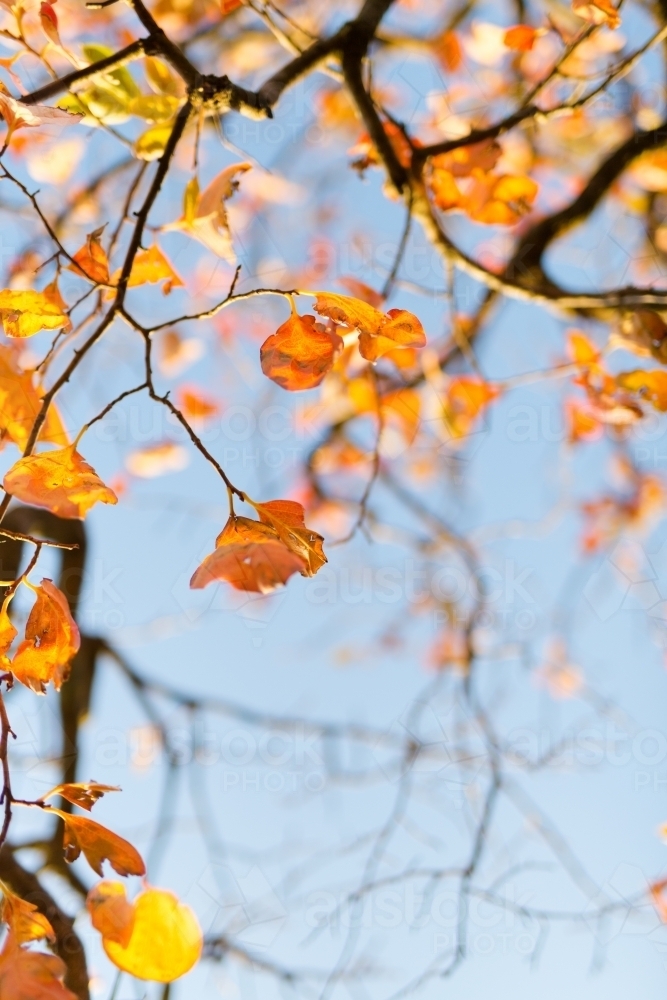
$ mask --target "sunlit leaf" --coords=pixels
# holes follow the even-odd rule
[[[262,371],[266,376],[286,390],[295,391],[310,389],[319,385],[333,365],[337,354],[342,346],[341,338],[323,328],[312,315],[300,316],[294,313],[261,345],[260,356]]]
[[[84,518],[91,507],[98,502],[117,504],[117,497],[110,488],[106,486],[76,449],[73,444],[65,448],[20,459],[6,474],[3,481],[4,489],[22,502],[47,509],[62,518]]]
[[[2,901],[0,905],[0,920],[7,925],[19,944],[45,938],[51,941],[55,941],[55,934],[49,921],[38,909],[33,903],[18,896],[4,883],[0,881],[0,891],[2,895]]]
[[[34,375],[21,369],[18,362],[18,350],[13,346],[0,346],[0,444],[8,439],[18,446],[21,451],[25,450],[31,430],[42,405],[42,390],[35,382]],[[62,446],[68,443],[67,434],[62,424],[57,408],[51,403],[47,412],[46,418],[40,429],[39,441],[48,441]]]
[[[521,24],[513,26],[506,30],[504,37],[504,44],[509,48],[521,52],[531,51],[537,35],[537,30],[529,25]]]
[[[79,630],[71,615],[67,597],[48,579],[44,579],[36,589],[36,600],[26,623],[25,638],[19,645],[10,668],[16,679],[39,694],[44,692],[51,681],[57,691],[68,678],[71,662],[80,646]]]
[[[61,959],[53,955],[31,950],[21,947],[15,935],[10,932],[6,937],[0,957],[0,997],[9,1000],[77,1000],[77,996],[63,985],[66,967]]]
[[[499,394],[498,388],[476,376],[458,376],[452,378],[447,386],[443,407],[443,415],[446,425],[452,434],[454,438],[462,438],[468,435],[479,417],[493,400],[497,398]]]
[[[85,244],[73,256],[73,264],[67,265],[69,270],[96,283],[109,284],[109,268],[107,255],[101,243],[101,237],[104,230],[104,226],[88,234]]]
[[[105,794],[111,792],[121,791],[120,786],[112,786],[91,781],[83,783],[68,783],[57,785],[42,797],[45,801],[54,796],[59,796],[87,811],[91,810],[93,805]]]
[[[660,412],[667,412],[667,371],[657,369],[649,371],[638,370],[620,373],[616,378],[617,384],[621,387],[636,393],[642,398],[651,403],[654,408]]]
[[[148,250],[138,252],[133,263],[128,282],[128,287],[134,287],[143,285],[147,283],[157,283],[164,280],[162,291],[166,295],[175,287],[183,287],[183,282],[167,258],[157,244],[153,244]],[[113,274],[113,282],[117,283],[121,273],[120,269]]]
[[[305,561],[304,575],[313,576],[327,561],[323,551],[323,537],[305,526],[305,512],[303,506],[297,502],[286,500],[275,500],[253,505],[257,511],[262,521],[274,528],[280,539],[289,550]]]
[[[189,460],[189,453],[183,446],[170,441],[166,441],[131,452],[125,459],[125,465],[129,472],[141,478],[153,478],[167,473],[180,471],[187,467]]]
[[[386,315],[360,299],[327,292],[317,292],[314,308],[316,312],[326,316],[335,322],[359,331],[359,347],[362,357],[369,361],[375,361],[390,351],[401,348],[423,347],[426,342],[424,330],[417,317],[405,310],[391,309]]]
[[[28,290],[7,290],[0,290],[0,313],[5,333],[8,337],[23,338],[29,337],[44,329],[55,330],[62,328],[68,321],[61,308],[56,304],[43,292]]]
[[[137,978],[157,982],[171,982],[187,973],[198,962],[203,946],[203,934],[193,911],[169,891],[150,887],[144,889],[131,904],[125,903],[129,910],[120,905],[124,899],[124,887],[112,882],[104,882],[90,890],[87,902],[94,926],[102,933],[102,942],[107,955],[117,967]]]
[[[604,23],[608,28],[615,29],[620,25],[620,17],[616,8],[610,0],[576,0],[572,0],[572,9],[578,16],[593,24],[599,25]]]
[[[231,263],[236,260],[225,204],[234,193],[238,186],[238,176],[251,169],[252,163],[240,162],[231,165],[222,170],[200,194],[195,187],[193,181],[189,182],[186,192],[184,217],[164,228],[182,230],[205,245],[217,255]]]
[[[253,592],[270,593],[286,583],[290,576],[297,572],[307,575],[307,563],[302,557],[291,550],[282,542],[278,533],[271,525],[239,516],[231,516],[216,541],[216,548],[202,563],[193,575],[190,584],[191,589],[200,589],[217,580],[226,580],[236,589]]]
[[[83,853],[91,868],[99,875],[103,876],[102,863],[107,859],[112,868],[121,876],[134,875],[145,875],[145,865],[137,850],[129,842],[90,818],[69,814],[57,809],[52,809],[63,819],[64,827],[63,845],[66,861],[73,862]]]
[[[177,403],[178,407],[189,422],[198,425],[202,425],[217,416],[220,412],[220,407],[217,402],[204,394],[197,388],[190,386],[182,386],[178,388]]]

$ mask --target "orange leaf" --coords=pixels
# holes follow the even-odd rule
[[[63,961],[56,956],[26,949],[21,947],[15,935],[10,932],[7,936],[0,957],[0,997],[9,1000],[77,1000],[76,996],[62,984],[67,968]]]
[[[658,412],[667,412],[667,371],[657,369],[650,371],[637,370],[621,373],[616,377],[616,382],[620,387],[637,393],[643,399],[648,400]]]
[[[306,575],[306,562],[283,544],[276,530],[268,524],[233,515],[228,520],[223,530],[216,540],[216,548],[203,562],[192,577],[190,584],[191,589],[202,589],[215,580],[227,580],[235,589],[252,592],[269,593],[286,583],[290,576],[297,572]]]
[[[465,206],[466,212],[473,220],[487,224],[514,225],[524,215],[530,211],[538,191],[538,184],[528,176],[493,175],[485,174],[476,168],[472,173],[475,182],[467,195]]]
[[[282,543],[293,553],[305,561],[306,567],[301,571],[303,575],[312,576],[328,561],[323,552],[323,537],[305,526],[304,516],[305,512],[303,506],[297,502],[286,500],[276,500],[253,505],[263,522],[270,525],[276,532]]]
[[[573,362],[580,365],[585,366],[597,364],[600,360],[600,352],[596,345],[584,334],[580,331],[571,329],[568,333],[568,352]]]
[[[620,25],[621,20],[617,10],[609,0],[576,0],[572,0],[572,8],[577,15],[592,24],[606,24],[611,30],[616,28]]]
[[[49,682],[58,690],[67,679],[71,661],[80,647],[80,637],[78,628],[71,615],[66,596],[48,579],[43,579],[41,585],[35,589],[37,597],[26,623],[25,637],[18,647],[10,668],[17,680],[38,693],[44,693]]]
[[[510,49],[522,52],[530,51],[534,44],[535,39],[537,35],[537,31],[534,27],[527,25],[515,25],[506,31],[504,37],[504,44]]]
[[[499,394],[498,388],[476,376],[462,376],[452,378],[448,385],[443,411],[445,422],[455,438],[465,437],[471,430],[477,418],[484,410]]]
[[[602,434],[602,424],[598,416],[590,406],[583,405],[569,399],[566,403],[566,411],[569,427],[568,439],[572,444],[582,441],[597,440]]]
[[[461,64],[463,55],[461,45],[454,30],[446,30],[437,38],[433,44],[433,49],[437,58],[443,67],[449,72],[455,72]]]
[[[95,803],[105,794],[111,792],[121,791],[121,787],[106,785],[92,781],[84,783],[67,783],[56,786],[43,796],[44,801],[57,795],[86,810],[90,811]]]
[[[3,898],[0,907],[0,920],[8,925],[9,929],[15,936],[19,944],[44,938],[55,941],[55,934],[49,921],[44,915],[40,913],[35,905],[13,893],[5,883],[0,882],[0,888]]]
[[[200,958],[203,944],[202,932],[194,913],[172,893],[166,890],[148,887],[131,903],[126,902],[124,886],[106,880],[89,892],[87,903],[94,925],[102,934],[102,942],[107,955],[117,967],[135,977],[156,982],[171,982],[188,972]]]
[[[4,607],[0,612],[0,656],[4,656],[11,646],[14,639],[18,633],[10,619],[6,609]]]
[[[359,347],[362,357],[369,361],[375,361],[388,352],[400,348],[424,347],[426,340],[423,328],[417,317],[407,311],[394,309],[385,314],[359,299],[327,292],[316,292],[315,311],[341,324],[359,332]]]
[[[116,504],[118,498],[99,478],[94,470],[76,450],[73,444],[66,448],[20,459],[5,475],[3,485],[6,491],[25,503],[48,509],[61,518],[84,518],[89,509],[97,502]]]
[[[479,142],[459,147],[446,153],[440,154],[432,158],[431,165],[435,173],[441,170],[447,171],[454,177],[458,178],[471,176],[473,170],[478,169],[486,173],[493,169],[502,154],[502,148],[496,140],[488,139]]]
[[[171,441],[164,441],[132,452],[126,457],[125,462],[126,467],[131,474],[143,478],[153,478],[167,473],[180,471],[187,467],[189,460],[189,453],[183,446]]]
[[[87,235],[86,243],[73,256],[73,263],[68,266],[68,270],[72,271],[76,274],[87,278],[95,283],[110,284],[109,271],[107,254],[101,244],[101,238],[104,226]]]
[[[135,875],[141,876],[145,874],[145,865],[137,850],[127,841],[90,818],[68,814],[57,809],[51,809],[63,819],[65,825],[63,840],[65,860],[70,863],[76,860],[82,852],[93,870],[99,875],[103,875],[102,864],[107,859],[112,867],[120,876]]]
[[[325,331],[312,315],[300,316],[294,312],[285,323],[261,345],[260,360],[263,373],[281,387],[290,391],[297,391],[313,388],[320,384],[334,363],[336,355],[342,346],[342,339],[335,334]]]
[[[134,906],[126,899],[125,887],[121,883],[106,880],[99,883],[88,892],[86,903],[93,927],[101,933],[105,941],[115,941],[123,947],[127,947],[133,932],[135,916]]]
[[[205,397],[197,388],[183,386],[178,389],[177,403],[179,408],[188,421],[201,424],[219,414],[220,408],[216,401]]]

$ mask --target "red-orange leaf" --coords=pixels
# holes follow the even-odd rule
[[[276,530],[268,524],[237,516],[231,516],[216,541],[216,548],[197,569],[190,582],[191,589],[200,589],[217,580],[225,580],[238,590],[254,592],[269,593],[286,583],[290,576],[297,572],[307,575],[306,561],[283,544]]]
[[[375,361],[385,354],[399,348],[410,348],[423,347],[426,342],[424,330],[418,318],[411,313],[404,310],[392,309],[386,315],[360,299],[327,292],[316,292],[315,311],[330,318],[335,322],[358,331],[360,353],[366,360]]]
[[[504,44],[510,49],[522,52],[530,51],[534,44],[537,33],[537,29],[528,25],[515,25],[506,31],[504,37]]]
[[[300,316],[294,313],[263,343],[260,352],[261,367],[264,374],[283,388],[292,391],[310,389],[319,385],[333,365],[337,353],[342,345],[341,338],[323,329],[312,315]]]
[[[101,244],[101,238],[104,226],[87,235],[86,242],[73,256],[74,263],[67,266],[69,270],[96,283],[109,284],[109,270],[107,254]]]
[[[48,509],[61,518],[76,518],[83,519],[88,511],[96,502],[117,504],[117,497],[99,478],[93,469],[72,445],[66,448],[20,459],[5,475],[3,485],[6,491],[25,503]]]
[[[70,664],[80,645],[79,630],[71,615],[66,596],[48,579],[43,579],[41,585],[36,588],[37,598],[26,623],[25,638],[20,644],[12,662],[10,669],[18,681],[38,693],[44,693],[50,681],[58,691],[69,675]]]

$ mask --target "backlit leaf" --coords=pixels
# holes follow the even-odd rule
[[[67,597],[48,579],[43,579],[40,586],[36,588],[36,600],[26,623],[25,638],[19,645],[10,667],[16,679],[38,693],[44,693],[49,682],[53,682],[54,688],[58,691],[69,675],[71,661],[80,647],[80,637],[78,628],[71,615]]]
[[[304,560],[306,567],[302,575],[313,576],[327,561],[323,551],[323,537],[305,526],[303,506],[297,502],[286,500],[275,500],[262,503],[253,504],[262,521],[274,528],[280,539],[290,551]]]
[[[537,31],[533,26],[520,24],[507,29],[504,36],[504,44],[509,48],[521,52],[526,52],[531,50],[534,44],[537,35]]]
[[[5,475],[3,485],[6,491],[24,503],[46,508],[59,517],[83,519],[91,507],[98,502],[117,504],[117,496],[106,486],[72,444],[65,448],[20,459]]]
[[[0,891],[2,895],[2,901],[0,905],[0,920],[7,924],[19,944],[46,938],[51,941],[55,941],[55,934],[49,921],[37,908],[34,904],[18,896],[4,883],[0,881]]]
[[[192,910],[169,891],[150,887],[144,889],[132,903],[125,903],[132,913],[131,922],[128,909],[122,909],[119,904],[124,897],[124,887],[112,882],[104,882],[90,890],[87,903],[94,925],[102,934],[102,942],[107,955],[117,967],[137,978],[157,982],[171,982],[187,973],[196,963],[201,955],[203,940],[201,929]]]
[[[171,264],[157,244],[153,244],[148,250],[140,251],[135,257],[128,282],[128,287],[134,287],[150,283],[165,282],[162,289],[164,294],[169,294],[173,287],[183,286],[183,282],[176,272]],[[120,268],[112,277],[115,284],[118,280],[121,272]]]
[[[240,162],[227,167],[218,174],[203,191],[199,194],[197,181],[190,181],[186,189],[184,217],[164,228],[182,230],[202,243],[220,257],[231,263],[235,261],[236,257],[234,252],[225,203],[233,194],[238,186],[237,176],[251,169],[252,163]]]
[[[101,243],[101,238],[104,226],[87,235],[86,242],[73,256],[74,263],[67,266],[69,270],[96,283],[108,284],[110,279],[107,254]]]
[[[137,850],[129,842],[90,818],[65,813],[57,809],[53,809],[63,820],[65,825],[63,843],[65,858],[70,863],[76,860],[82,852],[93,870],[99,875],[103,875],[102,865],[104,860],[108,860],[112,868],[121,876],[134,875],[145,875],[145,865]]]
[[[200,589],[217,580],[226,580],[237,590],[265,593],[270,593],[286,583],[290,576],[297,572],[308,575],[308,568],[305,560],[283,544],[277,531],[269,524],[238,516],[231,516],[216,541],[216,548],[203,562],[195,572],[190,583],[191,589]]]
[[[35,384],[35,375],[21,369],[18,362],[18,347],[12,346],[0,346],[0,443],[7,439],[15,443],[22,452],[25,448],[35,420],[41,408],[42,403],[40,387]],[[48,409],[46,418],[40,429],[39,441],[48,441],[62,446],[68,444],[68,438],[56,408],[52,403]]]
[[[7,290],[0,290],[0,313],[5,333],[8,337],[23,338],[29,337],[44,329],[55,330],[62,328],[68,321],[60,307],[50,300],[44,292],[29,290]]]
[[[620,387],[637,393],[643,399],[648,400],[658,412],[667,412],[667,371],[658,369],[650,371],[637,370],[621,373],[616,377],[616,382]]]
[[[166,441],[131,452],[125,459],[125,465],[129,472],[140,478],[153,478],[167,473],[180,471],[187,467],[189,460],[189,453],[183,446],[171,441]]]
[[[77,1000],[76,996],[62,984],[67,968],[61,959],[53,955],[31,950],[21,947],[15,935],[10,932],[6,937],[0,957],[0,997],[9,1000]]]
[[[369,361],[374,361],[390,351],[402,348],[424,347],[426,340],[424,330],[417,317],[405,310],[391,309],[386,315],[360,299],[327,292],[316,292],[315,311],[342,325],[359,331],[359,347],[362,357]]]
[[[46,800],[54,796],[59,796],[87,811],[91,810],[93,805],[105,794],[111,792],[121,791],[120,787],[102,784],[92,781],[83,783],[68,783],[57,785],[42,797]]]
[[[342,346],[342,338],[323,329],[312,315],[300,316],[294,313],[261,345],[260,356],[262,371],[266,376],[286,390],[295,391],[310,389],[319,385],[333,365],[337,354]]]
[[[454,438],[463,438],[471,431],[478,417],[499,394],[498,388],[476,376],[458,376],[452,378],[447,387],[443,410],[443,415],[446,425],[452,434]]]

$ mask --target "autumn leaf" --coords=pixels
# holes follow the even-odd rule
[[[651,403],[654,408],[660,412],[667,412],[667,371],[657,369],[650,371],[638,370],[620,373],[616,378],[616,382],[620,387],[637,393],[640,397]]]
[[[225,203],[231,198],[238,186],[237,176],[252,168],[252,164],[245,162],[229,165],[215,177],[203,192],[199,193],[198,188],[194,186],[186,188],[186,193],[183,216],[180,221],[168,225],[164,229],[179,229],[198,240],[220,257],[232,264],[237,258],[234,252]]]
[[[290,391],[306,390],[318,386],[333,366],[336,356],[342,346],[342,340],[337,334],[329,332],[316,322],[316,318],[311,315],[300,316],[294,311],[289,319],[279,327],[276,333],[267,338],[260,348],[260,362],[263,373],[283,388]]]
[[[567,343],[569,356],[575,364],[583,366],[597,365],[601,357],[599,348],[584,334],[578,330],[570,330],[568,333],[568,339]]]
[[[7,609],[4,605],[0,611],[0,657],[3,665],[9,670],[9,662],[5,654],[8,652],[15,638],[18,633],[9,616]]]
[[[126,948],[131,938],[134,925],[135,913],[134,906],[127,900],[124,884],[117,882],[106,880],[99,883],[88,892],[86,903],[86,907],[90,915],[93,927],[99,931],[105,941],[113,941]]]
[[[598,25],[605,24],[608,28],[613,29],[617,28],[620,24],[621,20],[617,10],[611,2],[611,0],[577,0],[572,0],[572,9],[577,15],[590,23]]]
[[[203,946],[203,934],[193,911],[168,890],[146,887],[131,904],[126,901],[124,886],[106,880],[88,892],[87,905],[94,926],[102,935],[102,943],[107,955],[118,968],[139,979],[165,983],[171,982],[187,973],[198,962]]]
[[[166,441],[131,452],[125,459],[125,466],[131,474],[141,478],[153,478],[167,473],[180,471],[187,467],[189,460],[189,453],[183,446],[171,441]]]
[[[67,269],[96,283],[103,284],[110,284],[109,268],[107,255],[101,243],[101,237],[105,227],[101,227],[87,235],[86,242],[73,256],[73,263],[69,265]]]
[[[36,104],[29,106],[13,98],[8,94],[0,90],[0,114],[8,126],[8,130],[5,142],[9,141],[14,132],[25,127],[38,127],[45,124],[70,125],[78,124],[83,116],[60,109]]]
[[[499,394],[498,388],[476,376],[458,376],[451,378],[447,386],[443,409],[443,415],[446,425],[452,434],[454,438],[462,438],[468,435],[472,429],[478,417]]]
[[[286,583],[290,576],[297,572],[308,575],[306,561],[283,543],[277,531],[269,524],[238,516],[232,514],[216,541],[216,548],[202,563],[193,575],[190,584],[191,589],[200,589],[217,580],[227,580],[235,589],[252,592],[270,593]]]
[[[40,586],[36,587],[36,599],[27,621],[24,640],[20,643],[10,668],[16,679],[37,693],[44,694],[49,681],[53,683],[58,691],[69,675],[70,663],[80,646],[79,630],[71,615],[66,596],[48,579],[43,579]]]
[[[42,797],[45,801],[54,796],[59,796],[87,811],[91,810],[93,805],[105,794],[111,792],[121,791],[120,787],[102,784],[92,781],[83,783],[68,783],[57,785]]]
[[[360,299],[327,292],[317,292],[314,308],[316,312],[329,318],[337,323],[358,331],[360,353],[365,360],[375,361],[388,352],[396,349],[405,348],[423,347],[426,341],[424,330],[419,320],[409,311],[394,309],[385,314]]]
[[[445,30],[432,44],[434,53],[445,70],[449,72],[454,72],[460,67],[463,57],[462,49],[456,32],[452,30]]]
[[[22,458],[6,473],[3,482],[5,491],[25,503],[48,509],[59,517],[83,519],[91,507],[98,502],[117,504],[117,496],[100,480],[95,471],[76,450],[75,445],[71,445],[66,448]]]
[[[145,865],[137,850],[127,841],[90,818],[66,813],[58,809],[51,809],[63,819],[65,825],[63,840],[65,860],[70,863],[76,860],[82,852],[93,870],[99,875],[103,876],[102,863],[107,859],[112,868],[121,876],[134,875],[141,876],[145,874]]]
[[[140,251],[135,257],[128,282],[128,287],[135,287],[150,283],[164,282],[162,290],[165,295],[170,293],[174,287],[182,287],[184,283],[175,271],[171,264],[157,244],[153,244],[148,250]],[[115,285],[118,281],[121,274],[121,268],[114,273],[111,280]]]
[[[305,561],[305,569],[301,571],[303,575],[314,576],[327,561],[323,551],[323,537],[305,526],[303,506],[297,502],[286,500],[275,500],[262,503],[252,504],[263,522],[270,525],[276,532],[281,541],[290,551]]]
[[[55,934],[49,921],[38,909],[34,904],[18,896],[4,883],[0,881],[0,891],[3,897],[0,906],[0,920],[7,925],[19,944],[46,938],[51,941],[55,941]]]
[[[446,153],[439,154],[431,159],[431,167],[435,176],[440,171],[446,171],[453,177],[459,178],[470,177],[475,169],[487,173],[493,169],[502,154],[502,147],[495,139],[487,139],[479,142],[461,146]]]
[[[56,330],[66,325],[68,321],[60,306],[55,303],[43,292],[31,290],[16,290],[6,289],[0,291],[0,314],[6,336],[14,338],[29,338],[43,329]]]
[[[520,24],[513,26],[506,30],[504,37],[504,44],[510,49],[521,52],[526,52],[532,50],[537,34],[537,29],[529,25]]]
[[[58,21],[57,16],[52,4],[44,0],[40,4],[39,16],[41,25],[43,30],[51,42],[55,45],[60,46],[61,44],[58,31]]]
[[[25,450],[35,420],[42,407],[42,392],[32,373],[21,369],[18,362],[18,345],[0,346],[0,445],[7,439],[16,444],[21,451]],[[46,418],[40,429],[38,440],[49,441],[62,446],[68,444],[68,438],[55,405],[51,404],[48,408]]]
[[[602,423],[595,409],[590,405],[583,405],[574,400],[567,400],[566,405],[566,413],[568,428],[568,439],[571,444],[599,439],[602,432]]]
[[[474,182],[465,199],[465,210],[472,220],[488,224],[513,225],[530,211],[538,191],[538,185],[531,177],[505,175],[497,176],[475,169],[472,173]]]
[[[77,1000],[76,996],[62,984],[67,968],[61,959],[53,955],[31,950],[21,947],[15,935],[10,932],[6,937],[0,957],[0,997],[9,1000]]]
[[[202,425],[220,413],[220,408],[216,401],[207,397],[199,390],[190,386],[182,386],[178,388],[177,403],[178,407],[188,421],[196,425]]]

